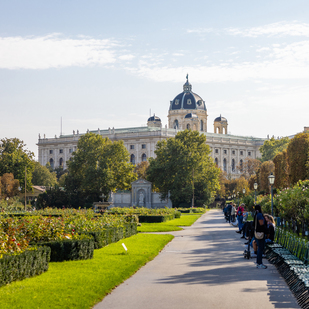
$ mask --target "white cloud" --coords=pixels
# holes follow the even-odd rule
[[[129,61],[135,58],[135,56],[130,54],[126,55],[123,55],[118,57],[120,60]]]
[[[73,39],[63,38],[58,34],[53,34],[40,37],[4,37],[0,38],[0,68],[11,69],[39,69],[58,68],[72,66],[84,66],[96,64],[103,65],[110,64],[116,61],[115,52],[113,49],[117,44],[113,41],[108,39],[103,40],[99,40],[88,38]]]
[[[187,33],[195,33],[199,34],[210,33],[217,31],[213,28],[200,28],[198,29],[189,29],[188,28]]]
[[[286,36],[302,36],[309,37],[309,23],[301,23],[296,21],[288,22],[283,21],[281,22],[274,23],[261,26],[248,28],[232,28],[220,29],[208,28],[188,29],[186,33],[191,33],[201,35],[210,33],[214,33],[222,35],[223,34],[227,34],[236,36],[253,37],[264,36],[268,37],[281,36],[279,37]]]
[[[256,61],[232,62],[225,60],[220,64],[216,64],[199,66],[179,66],[177,67],[157,65],[150,61],[143,60],[139,62],[139,67],[130,69],[132,73],[157,81],[170,81],[181,82],[188,71],[193,76],[196,82],[212,82],[239,81],[259,79],[300,79],[309,78],[309,41],[304,41],[287,45],[280,48],[276,47],[271,49],[269,53],[261,60]]]
[[[281,36],[304,36],[309,37],[309,24],[296,22],[278,22],[262,26],[249,28],[245,29],[241,28],[230,28],[225,30],[232,35],[237,35],[249,37],[268,36],[266,37]]]

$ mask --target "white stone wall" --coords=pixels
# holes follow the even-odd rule
[[[212,150],[211,155],[214,160],[217,158],[219,168],[224,169],[223,163],[226,158],[227,166],[226,171],[237,177],[238,173],[236,169],[242,158],[243,162],[247,157],[255,159],[261,156],[258,148],[263,144],[264,139],[258,139],[210,133],[206,133],[206,142]],[[135,164],[142,162],[142,155],[146,154],[147,161],[151,157],[155,157],[155,151],[157,142],[163,139],[175,136],[178,131],[173,129],[159,128],[153,128],[149,131],[144,127],[131,132],[118,130],[101,130],[100,133],[103,137],[108,137],[113,141],[122,140],[129,153],[135,155]],[[59,138],[39,139],[38,145],[39,149],[39,161],[43,166],[52,158],[54,161],[54,167],[58,167],[60,158],[64,160],[64,168],[68,167],[66,163],[72,156],[70,149],[75,152],[79,136],[75,135]],[[235,172],[232,171],[232,159],[235,160]],[[61,148],[64,153],[59,153]],[[131,145],[134,145],[134,149],[131,149]],[[145,146],[144,150],[142,147],[143,143]],[[50,150],[54,151],[50,155]],[[218,153],[215,152],[217,148]],[[241,150],[243,153],[241,156]]]

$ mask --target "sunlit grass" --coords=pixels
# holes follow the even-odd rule
[[[70,308],[75,309],[90,308],[98,302],[102,300],[107,293],[133,274],[142,266],[155,257],[159,252],[174,236],[168,235],[139,234],[94,251],[94,259],[88,260],[63,262],[55,263],[50,263],[48,272],[36,277],[13,283],[0,288],[0,309],[24,308],[31,309],[38,308],[42,309],[49,308]],[[122,245],[124,242],[128,250],[127,254]]]

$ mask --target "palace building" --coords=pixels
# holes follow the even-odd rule
[[[235,166],[241,166],[246,158],[256,158],[260,157],[259,147],[263,144],[265,139],[259,138],[232,135],[228,134],[228,120],[220,115],[215,119],[213,125],[213,133],[207,131],[208,116],[205,101],[198,95],[192,92],[192,85],[189,83],[187,74],[186,82],[183,86],[183,91],[174,98],[170,103],[168,114],[168,126],[162,127],[161,119],[155,115],[149,117],[146,127],[116,128],[110,128],[103,130],[98,129],[93,131],[86,130],[100,135],[103,137],[107,137],[113,141],[123,140],[125,146],[130,154],[130,162],[137,164],[148,159],[150,157],[155,157],[155,151],[157,142],[175,136],[178,131],[187,129],[196,130],[206,135],[206,142],[210,147],[212,151],[211,155],[218,166],[233,177],[237,177],[239,173]],[[49,162],[52,167],[55,168],[60,166],[67,167],[66,163],[72,156],[77,147],[78,140],[84,133],[80,133],[78,130],[70,135],[60,135],[59,137],[49,138],[39,136],[38,144],[38,156],[40,164],[45,165]]]

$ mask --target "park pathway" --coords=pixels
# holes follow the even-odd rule
[[[213,210],[206,213],[191,226],[186,228],[182,231],[172,233],[175,237],[154,260],[143,267],[134,275],[114,290],[93,308],[96,309],[199,309],[220,308],[224,309],[243,308],[253,309],[284,308],[299,308],[295,299],[282,278],[278,273],[275,267],[264,260],[269,269],[256,269],[254,259],[248,260],[243,258],[244,243],[234,227],[225,222],[222,212],[217,210]]]

